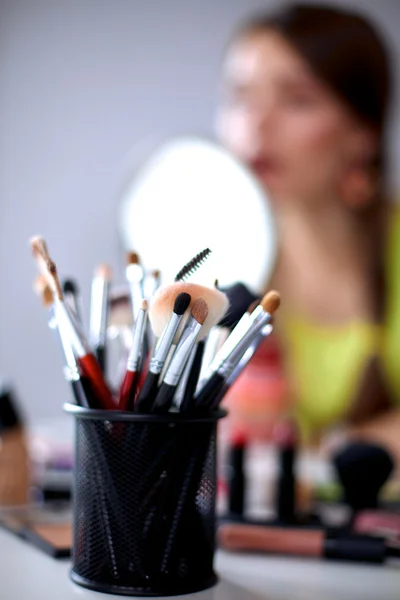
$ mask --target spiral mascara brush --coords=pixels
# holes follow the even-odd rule
[[[118,405],[119,410],[132,410],[138,381],[140,374],[140,363],[143,358],[143,342],[146,330],[148,311],[148,302],[144,299],[139,310],[135,326],[132,344],[127,363],[126,372],[120,391]]]
[[[149,412],[153,405],[157,392],[159,378],[173,341],[183,316],[187,309],[191,300],[191,296],[184,292],[177,295],[174,304],[172,314],[164,331],[157,344],[153,355],[150,361],[147,375],[139,394],[135,406],[135,410],[139,412]]]
[[[174,282],[185,281],[193,275],[198,269],[207,259],[211,253],[211,249],[207,248],[202,251],[194,256],[189,262],[185,264],[175,277]]]
[[[153,412],[167,412],[171,406],[174,394],[180,378],[183,372],[186,363],[195,344],[203,324],[207,317],[208,313],[208,307],[206,303],[202,298],[198,298],[193,304],[190,316],[183,331],[157,394],[153,408]]]
[[[89,340],[101,369],[105,374],[106,366],[106,337],[109,308],[109,295],[111,275],[111,268],[102,263],[96,270],[92,281],[90,309]]]

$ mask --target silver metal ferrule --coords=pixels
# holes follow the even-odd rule
[[[107,307],[108,301],[109,283],[102,277],[95,276],[92,283],[91,294],[90,317],[89,331],[90,333],[89,337],[92,347],[105,346],[107,322]]]
[[[185,394],[186,388],[189,378],[193,364],[197,349],[196,344],[194,344],[187,361],[177,387],[175,391],[173,403],[178,409],[181,404]]]
[[[71,371],[71,372],[78,369],[73,349],[68,337],[66,328],[65,328],[62,323],[59,327],[55,313],[55,308],[53,304],[49,311],[49,315],[48,326],[56,333],[63,357],[65,361],[64,372]],[[69,381],[73,380],[65,375],[68,380]]]
[[[217,370],[219,374],[227,380],[252,342],[256,339],[261,330],[270,322],[272,318],[270,314],[264,311],[262,315],[256,319],[250,328],[246,332],[233,350]]]
[[[179,341],[165,375],[163,381],[164,382],[172,386],[176,386],[178,383],[190,354],[199,334],[202,325],[199,323],[191,316],[188,320]]]
[[[264,312],[261,305],[258,305],[251,314],[244,313],[216,355],[212,365],[213,371],[217,370],[223,363],[235,348],[243,336]]]
[[[159,374],[163,367],[177,330],[183,315],[177,315],[174,311],[157,344],[153,356],[150,361],[149,370],[155,374]]]
[[[234,385],[233,384],[242,372],[258,348],[263,340],[270,335],[273,329],[272,324],[267,324],[263,329],[257,336],[250,345],[234,369],[227,381],[228,386]]]
[[[146,329],[147,319],[148,314],[147,310],[140,309],[134,329],[132,344],[128,358],[127,365],[127,370],[134,372],[138,370],[140,360],[142,355],[143,349],[143,342]]]

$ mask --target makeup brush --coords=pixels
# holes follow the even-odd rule
[[[239,341],[250,325],[249,316],[254,313],[255,307],[259,312],[258,308],[259,304],[257,300],[249,305],[230,333],[225,336],[223,343],[219,345],[218,351],[214,353],[213,358],[207,357],[207,365],[203,364],[202,370],[200,377],[198,388],[202,387],[208,377],[212,362],[215,360],[221,362],[227,358],[229,354],[233,351]],[[246,351],[246,356],[249,356],[250,348],[254,345],[252,344]],[[229,333],[228,329],[224,326],[223,330]],[[226,317],[221,320],[225,321]],[[251,354],[255,351],[255,347]]]
[[[77,358],[78,363],[84,375],[89,379],[91,387],[101,408],[111,410],[116,408],[110,391],[105,381],[103,373],[79,325],[75,320],[73,314],[69,313],[69,309],[65,305],[60,299],[56,299],[55,303],[56,315],[59,326],[65,328],[67,332]]]
[[[185,264],[183,268],[179,271],[175,277],[175,282],[187,280],[191,275],[193,275],[209,256],[211,253],[211,249],[207,248],[202,251],[194,256],[189,262]]]
[[[53,293],[49,285],[45,276],[42,274],[36,276],[33,283],[33,290],[41,300],[43,305],[49,312],[49,320],[48,324],[51,329],[54,329],[56,326],[53,308]]]
[[[144,291],[144,295],[147,300],[150,300],[160,286],[160,282],[161,276],[160,270],[155,269],[145,274],[144,285],[143,283]]]
[[[63,371],[65,378],[71,385],[76,403],[81,406],[97,408],[90,392],[88,381],[83,381],[81,375],[80,370],[75,357],[72,346],[65,331],[57,325],[57,323],[54,312],[53,299],[53,294],[44,276],[41,275],[35,278],[34,287],[35,292],[40,296],[44,307],[48,309],[49,313],[49,319],[48,324],[51,329],[57,332],[60,345],[65,363]]]
[[[381,564],[388,558],[393,557],[400,558],[400,546],[389,544],[381,538],[373,536],[345,534],[336,534],[319,530],[306,530],[254,525],[236,524],[221,524],[218,533],[219,544],[222,548],[233,551],[264,552],[274,554],[315,557],[319,557],[332,560],[341,560],[355,562],[364,562]]]
[[[83,317],[82,304],[78,285],[73,279],[69,278],[62,281],[62,287],[64,295],[65,301],[69,306],[76,316],[77,319],[80,324],[83,325]]]
[[[146,329],[148,309],[148,304],[147,300],[143,299],[137,317],[134,330],[133,340],[127,363],[126,372],[120,391],[118,406],[119,410],[132,410],[138,381],[140,374],[140,363],[142,358],[143,346],[143,342]]]
[[[196,353],[198,341],[194,346],[191,351],[183,372],[176,389],[173,400],[173,407],[179,409],[183,401],[185,395],[185,391],[189,380],[190,374],[193,364]]]
[[[79,366],[90,381],[93,392],[102,408],[107,409],[113,409],[115,406],[110,392],[104,379],[102,372],[96,359],[92,353],[84,335],[76,319],[73,314],[65,303],[55,263],[50,258],[45,240],[39,236],[31,238],[31,246],[33,255],[40,269],[45,276],[52,290],[54,302],[54,309],[58,326],[66,332],[74,350]]]
[[[183,331],[157,394],[153,408],[153,412],[167,412],[171,406],[176,387],[181,376],[190,353],[197,339],[201,329],[208,315],[208,308],[206,303],[202,298],[198,298],[194,303],[191,310],[191,315],[187,322]]]
[[[135,406],[135,410],[139,412],[148,412],[150,411],[157,393],[158,381],[180,323],[182,318],[190,303],[191,297],[188,293],[182,292],[177,295],[174,300],[173,309],[170,314],[170,317],[158,342],[153,355],[150,361],[147,375],[139,394]]]
[[[264,296],[260,305],[260,311],[256,308],[248,318],[249,326],[234,347],[225,357],[222,346],[221,351],[223,358],[219,358],[219,353],[211,366],[209,376],[200,388],[195,397],[194,407],[204,409],[212,406],[216,397],[222,389],[250,345],[258,336],[264,327],[271,322],[273,313],[278,309],[280,302],[280,297],[277,292],[271,291]],[[257,310],[257,316],[253,319],[253,315]],[[229,343],[229,337],[226,342]]]
[[[366,509],[377,509],[379,502],[379,495],[380,491],[389,478],[395,467],[395,461],[386,449],[374,443],[360,440],[356,440],[339,449],[332,458],[333,465],[344,492],[344,502],[351,507],[353,513]]]
[[[226,340],[230,333],[228,328],[217,325],[212,327],[205,341],[205,345],[198,385],[206,378],[209,369],[217,353]]]
[[[196,343],[193,349],[193,359],[191,362],[182,400],[179,407],[180,412],[185,413],[189,411],[192,404],[192,400],[195,393],[199,378],[205,346],[205,340],[201,340]]]
[[[228,309],[229,305],[226,295],[217,289],[189,282],[176,282],[169,285],[161,287],[156,293],[150,304],[149,311],[149,318],[154,333],[156,337],[160,337],[166,326],[170,317],[173,307],[175,299],[179,293],[188,293],[191,297],[191,306],[199,297],[203,298],[207,305],[209,310],[208,315],[200,333],[199,339],[204,339],[208,334],[210,330],[222,317]],[[188,312],[182,320],[176,333],[173,343],[177,343],[188,317]]]
[[[143,285],[144,293],[144,297],[149,301],[153,297],[160,285],[161,274],[159,270],[155,269],[150,272],[145,274],[144,284]],[[155,348],[154,347],[156,340],[149,322],[147,319],[146,333],[147,349]]]
[[[111,270],[108,265],[102,264],[96,270],[92,282],[91,292],[90,315],[89,336],[90,344],[93,349],[98,362],[103,373],[105,373],[106,365],[106,336],[109,307],[109,294],[111,275]]]
[[[242,315],[249,311],[250,305],[254,304],[255,306],[259,304],[260,298],[252,293],[244,284],[239,282],[229,287],[223,288],[220,290],[225,293],[229,300],[230,305],[230,309],[219,323],[220,326],[228,327],[232,329],[238,322],[241,319]]]
[[[144,271],[140,263],[139,255],[135,252],[128,252],[127,255],[126,278],[128,282],[129,286],[132,309],[133,321],[135,322],[141,306],[141,303],[144,297],[143,283],[144,277]]]
[[[273,329],[272,323],[265,326],[254,340],[248,347],[237,365],[234,369],[217,396],[213,402],[213,407],[218,406],[229,389],[233,385],[245,368],[264,339],[272,333]]]
[[[174,405],[184,414],[187,410],[187,405],[191,403],[198,382],[201,369],[205,345],[205,340],[201,340],[196,342],[190,354],[182,375],[178,384],[174,399]]]

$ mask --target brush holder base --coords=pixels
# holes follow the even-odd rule
[[[211,587],[218,580],[213,568],[216,523],[215,508],[217,486],[216,469],[216,445],[217,421],[227,413],[221,411],[199,418],[190,418],[177,413],[162,415],[146,415],[117,411],[94,410],[67,404],[64,409],[75,417],[75,453],[73,526],[74,532],[71,578],[77,584],[98,591],[122,595],[163,596],[193,593]]]

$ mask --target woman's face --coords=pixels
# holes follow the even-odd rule
[[[248,165],[269,192],[274,202],[294,200],[311,203],[321,201],[321,197],[332,197],[340,180],[352,162],[357,161],[365,150],[365,137],[356,121],[338,99],[310,70],[305,62],[282,36],[272,31],[247,34],[235,42],[229,51],[224,65],[223,80],[223,100],[219,114],[218,127],[220,139],[228,148]]]

